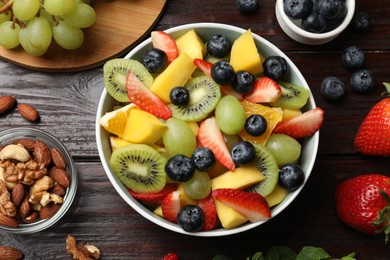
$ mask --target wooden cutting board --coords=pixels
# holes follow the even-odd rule
[[[96,67],[101,65],[109,59],[126,54],[133,47],[146,37],[161,15],[166,4],[167,0],[93,0],[92,3],[97,15],[95,24],[89,28],[83,30],[85,35],[85,39],[83,45],[79,49],[71,51],[65,50],[53,42],[49,48],[48,52],[42,56],[36,57],[29,55],[23,50],[21,46],[10,50],[0,47],[0,57],[3,59],[21,66],[40,71],[55,72],[79,71]]]

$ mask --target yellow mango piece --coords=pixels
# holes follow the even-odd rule
[[[192,29],[187,32],[176,39],[176,44],[178,48],[179,55],[183,53],[187,53],[192,59],[203,59],[203,57],[206,53],[206,50],[205,45],[202,40],[199,36],[195,31],[196,30]]]
[[[191,129],[195,136],[197,136],[199,131],[199,125],[195,122],[186,122],[187,124]]]
[[[260,55],[258,52],[251,30],[249,29],[233,42],[231,53],[230,64],[232,65],[236,72],[242,70],[248,71],[254,75],[259,74],[263,72],[263,68]]]
[[[137,108],[138,110],[138,107],[132,103],[125,106],[118,108],[115,110],[108,112],[102,116],[99,120],[99,124],[106,130],[111,133],[121,137],[123,133],[126,126],[128,116],[130,112],[133,108]]]
[[[182,53],[171,63],[170,63],[166,69],[155,78],[151,87],[150,86],[150,90],[162,100],[167,103],[171,102],[169,96],[171,89],[177,86],[184,86],[184,85],[196,68],[196,67],[193,63],[193,59],[186,53]]]
[[[177,186],[177,190],[180,191],[180,203],[181,207],[182,207],[186,205],[197,205],[198,203],[197,201],[189,197],[186,193],[184,189],[184,187],[182,183],[181,183]]]
[[[222,226],[226,229],[231,229],[239,226],[248,221],[248,219],[247,219],[236,211],[220,202],[214,199],[214,203],[216,208],[217,214]]]
[[[288,192],[287,190],[283,188],[278,185],[276,185],[276,186],[272,192],[268,195],[265,198],[269,205],[269,207],[275,206],[276,205],[282,202],[286,196],[287,196]]]
[[[153,144],[154,143],[161,138],[167,127],[164,123],[160,121],[157,117],[147,112],[142,110],[135,109],[131,111],[130,110],[130,114],[127,120],[126,127],[123,133],[122,138],[128,141],[135,143]]]
[[[235,169],[235,171],[229,171],[211,180],[211,186],[213,190],[220,188],[232,188],[241,190],[253,185],[265,179],[265,177],[255,166],[245,165],[246,166],[241,166]]]
[[[298,109],[292,109],[282,108],[283,114],[283,116],[281,122],[284,122],[289,120],[293,118],[302,114],[302,111]]]
[[[116,136],[110,136],[110,143],[112,151],[116,150],[116,149],[127,145],[134,144],[131,142]]]
[[[162,207],[161,206],[157,207],[153,212],[155,212],[153,213],[159,216],[164,218],[162,211]]]

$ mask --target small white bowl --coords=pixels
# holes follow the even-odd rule
[[[338,36],[346,29],[353,17],[355,10],[355,0],[345,0],[347,8],[347,12],[346,16],[343,21],[339,26],[332,30],[328,32],[320,33],[314,33],[306,31],[300,27],[301,20],[292,20],[285,14],[283,6],[284,4],[284,0],[277,0],[275,7],[276,17],[279,24],[282,29],[289,37],[298,42],[303,44],[310,45],[319,45],[327,43],[333,40]]]
[[[102,164],[107,175],[116,190],[123,199],[135,210],[145,218],[158,225],[169,230],[184,234],[205,237],[215,237],[235,234],[255,228],[265,222],[251,223],[247,223],[232,229],[225,229],[221,228],[210,231],[192,232],[186,232],[178,225],[170,222],[158,216],[130,195],[127,189],[110,169],[109,164],[111,153],[109,137],[109,133],[102,128],[99,123],[99,119],[107,112],[111,111],[115,103],[114,99],[104,89],[100,98],[96,118],[96,136],[98,151]],[[224,34],[232,40],[236,39],[247,30],[233,26],[215,23],[194,23],[180,26],[168,29],[166,32],[175,38],[192,29],[194,29],[204,41],[216,34]],[[290,68],[286,80],[309,89],[309,87],[302,74],[294,64],[284,53],[271,43],[254,33],[253,35],[256,44],[261,54],[266,57],[272,55],[279,55],[285,58]],[[310,175],[316,159],[319,141],[319,133],[317,132],[312,137],[305,139],[302,144],[301,163],[302,168],[305,173],[305,184]],[[285,209],[296,197],[300,192],[304,186],[303,184],[299,189],[289,193],[282,203],[272,208],[271,213],[271,218],[273,218]],[[150,37],[132,50],[125,58],[130,58],[140,60],[144,52],[153,45]],[[316,106],[313,96],[311,94],[304,110],[309,110],[315,108]]]

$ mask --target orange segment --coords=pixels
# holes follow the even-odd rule
[[[245,100],[241,102],[244,109],[246,118],[247,118],[251,115],[255,114],[259,114],[265,117],[267,121],[267,128],[266,132],[262,135],[257,137],[249,135],[244,129],[239,133],[240,137],[245,140],[250,141],[257,144],[264,145],[267,141],[273,130],[277,124],[281,121],[283,116],[283,112],[281,108],[277,107],[270,107],[259,104],[253,103]]]

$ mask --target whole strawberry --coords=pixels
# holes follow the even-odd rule
[[[382,156],[390,156],[390,98],[385,98],[376,104],[370,111],[362,123],[359,129],[355,138],[354,143],[355,149],[363,154],[369,155]],[[390,93],[390,83],[384,83],[387,89],[387,92]]]
[[[384,232],[386,237],[386,243],[389,239],[390,229],[390,202],[389,198],[390,194],[390,177],[379,174],[365,174],[348,179],[340,183],[336,188],[336,192],[335,196],[336,202],[336,212],[341,221],[353,228],[361,232],[371,235],[378,234]]]

